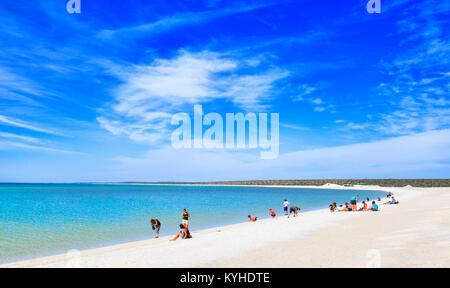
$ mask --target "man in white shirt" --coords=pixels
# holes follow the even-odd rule
[[[288,208],[290,204],[287,200],[284,200],[284,203],[283,203],[285,215],[288,216]]]

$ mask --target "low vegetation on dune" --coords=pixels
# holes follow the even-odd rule
[[[165,182],[151,183],[154,184],[198,184],[231,185],[283,185],[290,186],[288,185],[311,186],[320,186],[326,184],[334,184],[346,186],[363,185],[378,185],[384,187],[402,187],[406,186],[419,187],[450,187],[450,179],[318,179],[316,180],[256,180],[234,181],[210,182]]]

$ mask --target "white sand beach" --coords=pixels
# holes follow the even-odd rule
[[[193,239],[169,242],[170,237],[165,237],[82,251],[71,251],[67,254],[35,259],[3,265],[1,267],[450,267],[450,188],[393,188],[373,186],[342,187],[337,185],[325,185],[317,188],[350,189],[390,191],[394,193],[400,205],[380,205],[380,212],[341,212],[331,213],[326,209],[303,213],[294,218],[278,217],[274,219],[266,219],[252,223],[245,223],[192,232]]]

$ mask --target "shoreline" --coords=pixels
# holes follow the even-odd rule
[[[380,212],[352,212],[330,213],[328,208],[300,213],[298,218],[279,216],[275,219],[263,219],[253,223],[247,222],[223,226],[192,232],[193,238],[186,241],[169,242],[170,236],[133,242],[80,251],[71,251],[71,253],[32,259],[0,265],[0,267],[156,267],[202,267],[206,265],[210,267],[230,267],[239,266],[243,257],[248,260],[252,258],[249,254],[285,243],[310,236],[343,223],[350,222],[364,214],[383,215],[383,211],[389,212],[399,205],[380,205]],[[385,192],[392,191],[399,202],[411,203],[411,200],[422,197],[424,192],[434,189],[450,191],[448,188],[383,187],[362,185],[347,187],[332,184],[320,186],[245,185],[238,186],[254,186],[267,187],[333,189],[358,190],[376,190]],[[249,263],[243,267],[270,266],[270,263],[260,263],[256,259],[254,263]],[[287,263],[275,267],[292,267],[294,263]],[[310,266],[316,267],[318,263],[314,263]]]

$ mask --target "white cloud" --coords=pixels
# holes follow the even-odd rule
[[[398,21],[398,34],[405,39],[398,47],[392,49],[392,53],[383,60],[382,67],[387,74],[390,80],[380,84],[375,90],[378,98],[387,103],[386,108],[383,112],[375,113],[372,117],[370,123],[349,123],[346,128],[355,129],[365,128],[386,135],[405,135],[439,129],[446,129],[450,127],[450,102],[445,95],[450,95],[450,89],[448,72],[450,55],[450,42],[444,31],[449,22],[444,16],[450,12],[450,5],[444,1],[425,0],[420,3],[411,4],[401,15],[405,15],[404,19]],[[390,4],[392,8],[405,4],[408,1],[398,1]]]
[[[47,152],[61,153],[68,154],[80,154],[78,155],[84,154],[84,153],[54,148],[50,147],[34,145],[30,144],[13,141],[3,140],[0,139],[0,150],[31,150]]]
[[[109,39],[115,37],[135,37],[152,34],[153,33],[159,33],[179,27],[183,27],[190,25],[203,23],[229,15],[243,13],[274,5],[274,3],[261,3],[263,4],[249,5],[244,5],[237,7],[226,8],[206,11],[181,13],[163,17],[153,22],[114,29],[108,29],[100,31],[97,36],[102,39]]]
[[[298,89],[299,90],[296,97],[293,99],[296,101],[301,101],[305,99],[305,96],[309,96],[311,94],[315,91],[317,90],[317,88],[312,86],[306,85],[308,84],[302,84],[304,85],[300,85]]]
[[[39,139],[32,137],[20,135],[14,134],[12,133],[0,132],[0,137],[3,138],[9,138],[23,141],[27,142],[36,143],[40,143],[41,141]]]
[[[322,112],[328,110],[333,113],[334,111],[334,105],[328,103],[320,97],[313,97],[313,94],[317,93],[329,87],[330,83],[320,82],[313,86],[307,84],[303,84],[294,89],[296,96],[292,99],[295,101],[304,101],[308,102],[314,106],[314,112]]]
[[[0,67],[0,87],[8,91],[12,92],[16,92],[29,94],[37,96],[43,94],[42,90],[43,90],[40,86],[26,78],[25,78],[14,73],[3,67]]]
[[[202,103],[218,99],[225,99],[246,110],[267,108],[265,102],[271,98],[276,81],[288,76],[289,72],[276,68],[269,68],[249,66],[246,61],[232,58],[230,56],[206,51],[197,53],[193,53],[186,51],[181,51],[176,56],[170,59],[156,59],[151,65],[114,68],[109,71],[124,82],[114,91],[114,101],[104,110],[105,114],[97,119],[101,126],[116,135],[124,134],[137,141],[150,143],[158,140],[165,136],[172,112],[184,112],[187,104]],[[244,67],[245,73],[241,72]]]
[[[303,130],[301,131],[309,130],[309,128],[293,124],[285,123],[279,123],[279,126],[295,130]]]
[[[26,129],[44,133],[63,136],[64,135],[60,133],[55,131],[43,128],[38,127],[15,119],[11,119],[4,116],[0,115],[0,123],[3,123],[7,125],[18,127]]]

